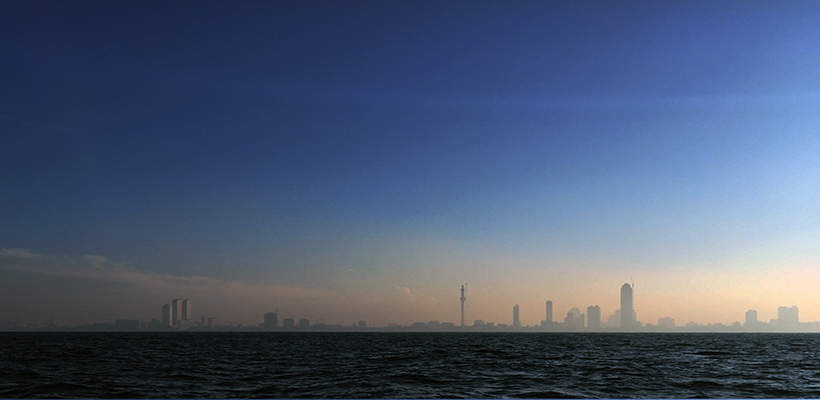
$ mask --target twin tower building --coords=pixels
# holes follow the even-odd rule
[[[163,305],[162,310],[162,324],[166,326],[171,326],[178,327],[186,322],[193,321],[192,306],[191,300],[187,299],[182,300],[178,299],[173,299],[170,305],[168,304]]]

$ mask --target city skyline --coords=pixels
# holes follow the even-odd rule
[[[0,330],[73,328],[86,326],[93,330],[163,330],[174,329],[189,330],[260,329],[266,331],[319,329],[323,330],[384,329],[392,330],[406,328],[425,331],[473,331],[477,328],[481,331],[609,332],[702,331],[726,331],[730,328],[735,331],[752,332],[820,332],[820,321],[799,321],[799,308],[795,306],[778,306],[776,317],[767,322],[759,320],[757,310],[746,310],[744,322],[736,321],[727,324],[722,322],[705,324],[691,320],[682,325],[677,325],[673,317],[660,317],[656,323],[637,320],[637,313],[634,308],[634,284],[624,283],[620,291],[620,308],[615,310],[606,320],[602,319],[601,308],[597,305],[587,306],[585,315],[576,307],[570,308],[563,322],[555,321],[553,317],[553,300],[548,300],[544,302],[545,318],[537,325],[522,325],[520,321],[520,308],[518,304],[513,306],[511,323],[481,319],[475,319],[472,325],[465,324],[465,285],[461,286],[459,300],[461,304],[461,324],[433,319],[428,322],[418,321],[403,324],[392,322],[386,325],[368,324],[366,320],[359,320],[350,324],[336,323],[325,324],[325,318],[314,319],[314,325],[306,318],[283,318],[281,327],[279,323],[279,309],[264,313],[261,324],[214,325],[214,317],[202,315],[198,318],[192,313],[192,300],[176,298],[163,305],[157,317],[147,320],[119,318],[112,326],[100,321],[78,325],[57,325],[53,313],[47,323],[24,323],[0,320]],[[631,317],[624,317],[622,310],[628,310]]]
[[[477,319],[511,324],[514,305],[518,305],[521,326],[538,326],[545,317],[545,300],[553,300],[553,321],[590,319],[588,306],[598,305],[603,325],[623,301],[616,283],[629,282],[638,321],[741,323],[747,310],[757,310],[760,322],[778,318],[778,307],[800,306],[799,320],[820,321],[820,207],[820,96],[818,30],[820,2],[770,2],[521,1],[511,2],[210,2],[194,7],[185,2],[102,1],[58,2],[0,1],[0,178],[0,294],[0,322],[82,324],[121,320],[161,318],[164,303],[171,323],[182,321],[185,298],[197,322],[203,314],[224,325],[259,325],[264,315],[278,308],[279,323],[309,321],[380,326],[437,320],[461,324],[458,288],[466,285],[465,326]]]

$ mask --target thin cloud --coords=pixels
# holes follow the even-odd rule
[[[227,281],[205,276],[184,276],[156,273],[128,268],[122,264],[97,255],[87,255],[76,257],[39,254],[28,249],[0,249],[0,270],[8,270],[71,278],[79,278],[125,284],[140,290],[161,293],[181,293],[204,292],[214,295],[233,297],[312,298],[325,297],[331,294],[323,291],[308,288],[236,281]]]

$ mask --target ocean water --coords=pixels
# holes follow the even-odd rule
[[[487,333],[228,333],[206,332],[198,333],[0,332],[0,397],[5,398],[774,398],[820,398],[820,334]]]

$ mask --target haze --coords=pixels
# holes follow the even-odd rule
[[[363,319],[376,326],[434,320],[459,322],[461,284],[468,283],[467,318],[510,324],[513,304],[520,305],[522,325],[537,325],[544,317],[544,300],[553,300],[557,319],[573,307],[600,305],[604,319],[619,307],[619,287],[634,280],[637,319],[655,324],[661,316],[702,323],[743,321],[744,311],[755,308],[764,322],[776,317],[777,306],[800,306],[800,321],[820,321],[820,73],[820,2],[305,2],[5,2],[0,5],[0,284],[0,321],[37,324],[52,317],[65,324],[160,318],[160,307],[175,298],[192,298],[196,317],[207,314],[223,324],[259,324],[264,313],[278,308],[280,317],[349,324]]]

